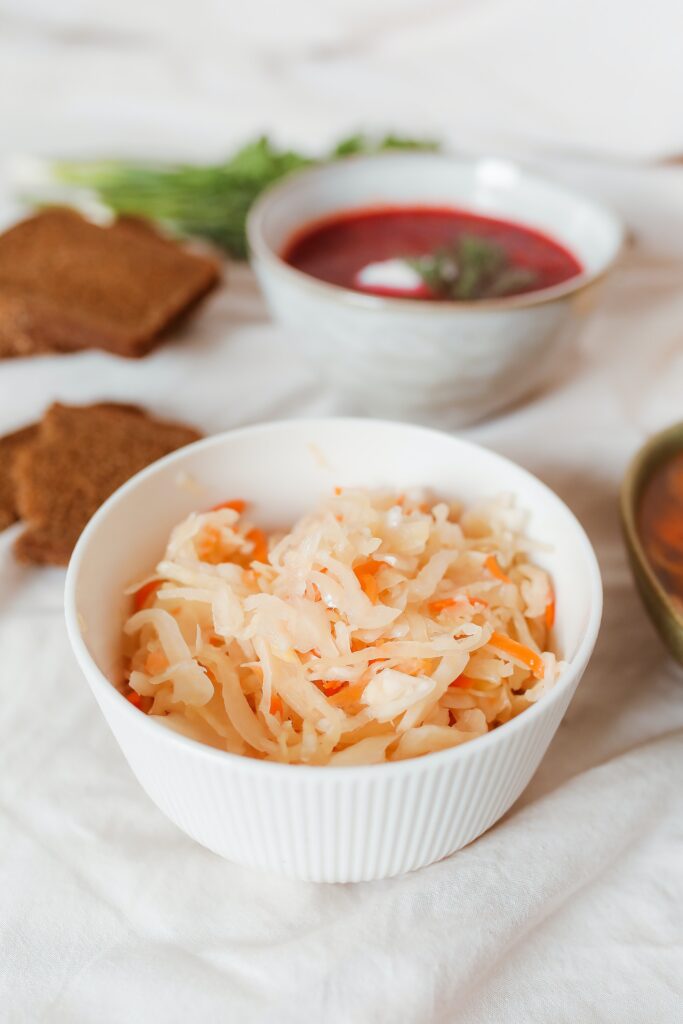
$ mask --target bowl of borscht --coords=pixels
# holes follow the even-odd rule
[[[609,210],[588,198],[533,175],[506,160],[468,160],[431,153],[394,153],[351,158],[293,174],[266,191],[251,209],[247,229],[252,264],[274,317],[288,327],[291,342],[305,359],[318,365],[348,412],[458,426],[482,419],[537,392],[559,372],[571,346],[580,305],[576,297],[604,277],[619,255],[623,240],[623,226]]]

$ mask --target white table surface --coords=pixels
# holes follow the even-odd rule
[[[252,2],[248,18],[237,4],[101,4],[0,2],[0,155],[115,152],[210,157],[263,128],[313,148],[358,123],[433,132],[464,148],[523,154],[533,166],[612,202],[632,227],[637,241],[584,320],[573,369],[534,402],[467,431],[467,436],[514,458],[555,488],[582,520],[597,550],[605,585],[605,618],[594,659],[538,774],[517,804],[491,832],[445,862],[392,881],[335,887],[292,883],[232,866],[197,846],[166,821],[141,792],[107,730],[68,649],[62,618],[63,571],[19,567],[10,556],[13,529],[0,536],[0,1018],[9,1022],[290,1022],[533,1022],[670,1024],[680,1018],[683,969],[683,672],[667,658],[635,595],[619,533],[616,492],[628,458],[649,433],[683,416],[683,170],[641,166],[641,162],[683,149],[680,109],[682,10],[678,4],[625,5],[491,0],[412,5],[396,0],[321,4]],[[211,299],[179,337],[140,363],[96,353],[0,363],[0,432],[28,423],[51,401],[134,400],[212,432],[259,419],[342,411],[308,367],[291,362],[285,332],[271,324],[248,269],[234,267],[227,290]],[[559,160],[557,149],[596,154]]]

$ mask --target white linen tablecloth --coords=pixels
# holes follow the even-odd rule
[[[529,403],[466,433],[519,462],[552,486],[579,516],[597,550],[605,586],[605,618],[594,658],[540,770],[523,796],[500,823],[469,847],[439,864],[391,881],[342,886],[295,883],[233,866],[199,847],[169,824],[140,790],[102,719],[69,650],[62,618],[63,571],[20,567],[9,553],[16,528],[0,536],[0,1016],[2,1024],[222,1021],[347,1024],[508,1024],[673,1024],[680,1019],[683,996],[683,672],[665,654],[634,592],[619,531],[617,492],[628,458],[649,433],[683,416],[683,170],[642,168],[624,161],[677,150],[681,129],[673,86],[680,68],[680,6],[658,0],[647,6],[606,3],[430,3],[432,33],[398,0],[389,34],[379,30],[391,4],[330,3],[311,25],[302,0],[286,33],[265,17],[242,21],[231,35],[199,31],[209,3],[156,5],[13,2],[0,3],[0,113],[5,115],[0,157],[22,152],[174,152],[201,157],[222,152],[228,138],[273,125],[286,141],[316,140],[361,122],[363,90],[377,90],[374,124],[414,131],[416,123],[474,147],[490,136],[501,150],[533,152],[537,167],[613,203],[627,219],[637,239],[584,320],[574,365],[561,381]],[[240,267],[175,341],[138,363],[96,353],[0,363],[0,434],[38,417],[50,401],[85,402],[105,398],[137,402],[212,432],[261,419],[344,411],[308,368],[292,360],[285,332],[269,323],[250,271]],[[603,150],[611,158],[602,164],[540,156],[561,143]],[[566,80],[582,55],[593,84],[605,75],[601,108],[582,77],[570,97]],[[513,61],[520,19],[537,33]],[[502,76],[484,62],[493,51],[511,62]],[[653,22],[660,25],[659,55],[648,62]],[[601,54],[611,35],[618,41],[606,68]],[[671,101],[645,117],[658,90]],[[620,88],[632,99],[610,119]],[[472,82],[466,111],[456,100]],[[533,92],[534,75],[552,86]],[[627,122],[641,112],[638,132]]]

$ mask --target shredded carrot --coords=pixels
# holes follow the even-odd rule
[[[164,580],[154,580],[145,584],[136,591],[134,595],[134,611],[139,611],[146,607],[148,600],[161,586]]]
[[[333,696],[341,691],[345,684],[342,682],[327,680],[316,680],[315,682],[316,686],[320,689],[329,697]]]
[[[281,715],[283,710],[283,704],[281,699],[278,694],[272,694],[270,704],[270,713],[273,715]]]
[[[246,502],[241,499],[235,499],[216,504],[209,510],[213,512],[225,509],[231,509],[235,511],[240,515],[243,513],[246,507]]]
[[[268,552],[267,538],[264,532],[258,528],[254,528],[246,534],[246,539],[252,542],[254,546],[252,557],[253,561],[265,562],[267,558]]]
[[[489,641],[489,644],[499,650],[510,655],[520,661],[530,669],[536,678],[542,679],[544,675],[544,664],[541,656],[530,648],[522,644],[503,634],[493,632]]]
[[[385,562],[370,559],[355,566],[354,567],[354,573],[358,576],[365,574],[376,575],[380,570],[386,566]]]
[[[154,676],[163,671],[168,667],[169,663],[163,651],[157,649],[149,652],[146,658],[144,667],[147,674]]]
[[[315,602],[318,602],[322,600],[322,596],[318,587],[314,582],[307,581],[304,597]]]
[[[149,696],[144,696],[139,694],[135,691],[131,690],[131,692],[125,695],[126,700],[139,710],[146,714],[148,713],[152,706],[153,702],[153,698]]]
[[[356,565],[353,569],[361,587],[373,604],[377,603],[379,596],[379,588],[375,578],[376,574],[384,567],[385,563],[371,559]]]
[[[362,589],[369,599],[372,604],[377,604],[379,597],[379,588],[375,576],[368,573],[360,573],[358,576],[359,582]]]
[[[214,634],[209,637],[209,644],[215,647],[219,647],[223,646],[224,642],[223,638],[215,634]]]
[[[476,681],[463,673],[455,679],[449,684],[450,687],[463,688],[468,688],[471,686],[476,685]]]
[[[360,698],[365,687],[361,684],[348,684],[330,698],[331,702],[337,706],[345,706],[357,702]]]
[[[509,576],[506,575],[500,567],[499,563],[494,555],[491,555],[486,559],[484,564],[489,573],[502,582],[507,583],[512,582]]]
[[[550,592],[548,601],[546,605],[544,618],[547,631],[552,629],[555,619],[555,614],[556,608],[554,595]]]
[[[457,597],[453,598],[448,598],[431,602],[427,605],[431,615],[437,615],[445,609],[456,605],[460,602]],[[472,597],[469,595],[464,594],[462,595],[472,605],[480,605],[483,607],[488,607],[488,602],[478,597]]]
[[[335,496],[340,496],[342,493],[342,488],[338,486],[334,486],[334,492]]]

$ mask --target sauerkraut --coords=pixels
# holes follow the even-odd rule
[[[400,493],[340,488],[285,533],[266,535],[251,522],[243,501],[229,501],[209,511],[193,514],[176,526],[154,574],[129,589],[135,610],[125,624],[125,693],[137,707],[184,734],[233,753],[292,764],[352,765],[394,761],[426,754],[467,742],[505,723],[537,701],[555,681],[562,667],[549,648],[556,601],[548,574],[532,562],[533,545],[525,534],[526,516],[507,495],[469,507],[429,499],[424,492]]]

